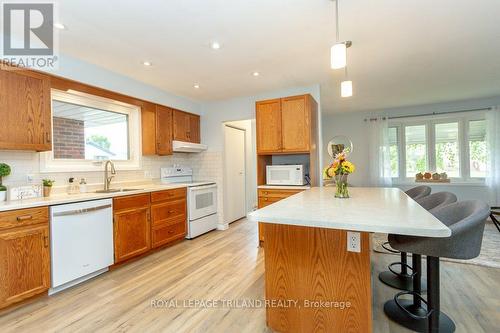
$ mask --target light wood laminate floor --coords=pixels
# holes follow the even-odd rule
[[[228,231],[215,231],[191,241],[185,241],[98,277],[88,282],[50,297],[42,297],[22,305],[0,312],[0,332],[211,332],[269,332],[265,324],[265,308],[244,309],[226,308],[209,309],[193,308],[153,308],[150,303],[156,299],[199,300],[222,299],[264,299],[264,279],[263,250],[257,247],[257,225],[244,220],[232,224]],[[443,262],[441,271],[442,291],[442,307],[457,323],[457,332],[495,332],[500,325],[500,270],[483,267]],[[381,284],[377,278],[378,273],[398,257],[374,253],[372,257],[373,274],[374,332],[408,332],[399,326],[387,320],[382,309],[384,301],[392,297],[396,291]]]

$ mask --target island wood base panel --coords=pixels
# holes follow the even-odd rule
[[[347,232],[342,230],[263,223],[264,229],[265,270],[266,300],[278,305],[287,304],[292,306],[267,306],[266,313],[268,327],[278,332],[372,332],[372,322],[369,233],[361,233],[361,253],[347,252]],[[332,306],[304,307],[309,301],[327,301]],[[341,309],[342,304],[347,305],[348,301],[350,306]],[[291,301],[298,301],[296,307]]]

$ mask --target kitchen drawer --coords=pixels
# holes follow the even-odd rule
[[[151,213],[152,221],[153,225],[160,224],[168,220],[182,218],[186,219],[187,214],[187,207],[185,198],[180,200],[151,205]]]
[[[182,239],[185,237],[187,228],[186,227],[186,220],[184,219],[174,220],[175,223],[168,222],[163,224],[155,225],[152,228],[152,247],[155,248],[173,241],[178,239]]]
[[[113,200],[113,207],[114,211],[126,210],[131,209],[144,207],[150,205],[150,194],[148,193],[146,194],[141,194],[115,198]]]
[[[151,194],[151,202],[157,202],[170,200],[174,200],[186,198],[186,188],[180,188],[176,189],[168,190],[153,192]]]
[[[39,207],[35,208],[25,209],[3,212],[0,212],[0,229],[6,229],[15,227],[33,225],[37,224],[44,223],[48,224],[49,218],[49,212],[48,207]]]
[[[263,208],[269,205],[284,199],[285,198],[273,197],[259,197],[258,200],[258,209]]]
[[[258,196],[261,197],[266,197],[270,198],[272,197],[281,198],[285,198],[290,196],[301,192],[305,190],[299,189],[258,189]]]

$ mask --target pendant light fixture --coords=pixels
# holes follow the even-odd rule
[[[345,67],[345,72],[344,70],[345,77],[343,81],[341,83],[341,97],[351,97],[353,94],[353,88],[352,81],[348,79],[348,76],[347,67]]]
[[[353,93],[352,81],[348,80],[341,82],[341,97],[350,97],[354,94]]]
[[[336,42],[331,48],[331,69],[338,69],[346,67],[347,63],[347,48],[352,45],[352,41],[340,41],[339,18],[339,13],[338,4],[339,0],[331,0],[335,2],[335,7],[336,29]]]

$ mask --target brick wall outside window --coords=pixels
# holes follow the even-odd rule
[[[85,146],[84,125],[84,121],[75,120],[66,118],[53,117],[53,144],[54,158],[61,159],[85,159]]]

